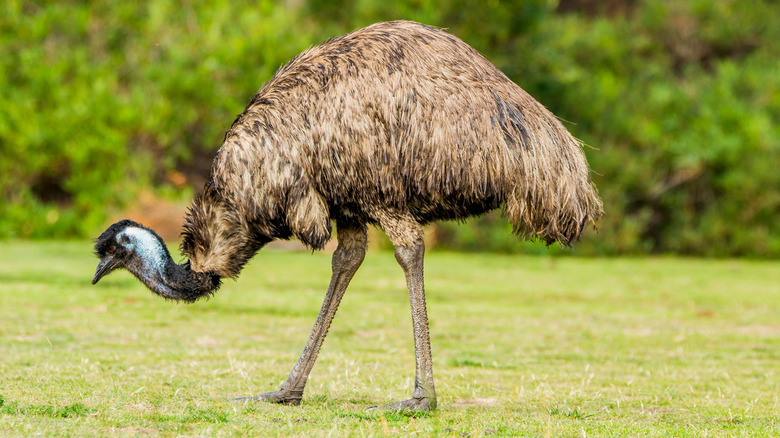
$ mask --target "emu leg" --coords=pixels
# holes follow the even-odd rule
[[[299,359],[281,386],[279,390],[265,393],[255,396],[235,399],[235,401],[260,400],[293,405],[300,404],[305,385],[330,326],[339,304],[350,281],[364,259],[367,246],[367,232],[365,224],[347,224],[337,223],[338,236],[338,246],[334,253],[332,260],[332,277],[322,306],[307,342]]]
[[[411,398],[392,404],[380,407],[383,409],[394,410],[412,409],[419,410],[434,410],[437,405],[434,383],[428,321],[425,298],[423,272],[424,246],[421,227],[415,221],[394,219],[382,221],[382,225],[395,247],[395,257],[405,273],[410,300],[416,359],[415,385]]]

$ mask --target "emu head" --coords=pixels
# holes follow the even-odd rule
[[[149,228],[130,220],[123,220],[112,225],[96,239],[95,252],[100,259],[91,284],[96,284],[100,279],[117,269],[122,268],[129,271],[152,291],[166,299],[193,302],[202,297],[207,297],[213,294],[221,284],[219,275],[209,272],[195,272],[191,270],[189,262],[181,265],[174,263],[162,238]]]
[[[123,220],[112,225],[96,239],[95,252],[100,260],[91,284],[96,284],[100,279],[117,269],[124,268],[146,283],[146,280],[159,281],[165,270],[168,261],[171,257],[162,239],[153,231],[136,222],[129,220]]]

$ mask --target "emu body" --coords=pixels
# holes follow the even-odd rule
[[[331,236],[331,222],[337,225],[338,246],[333,256],[333,274],[324,302],[304,351],[280,389],[254,398],[296,405],[342,296],[365,255],[367,224],[378,225],[388,234],[406,276],[412,311],[417,367],[413,398],[389,406],[395,408],[433,409],[436,405],[423,282],[422,225],[437,220],[464,219],[502,206],[517,235],[569,245],[579,237],[584,227],[602,216],[602,204],[589,177],[589,169],[580,144],[548,110],[517,86],[473,48],[442,30],[412,22],[400,21],[376,24],[326,42],[299,55],[281,69],[260,90],[230,128],[213,163],[209,183],[193,201],[184,224],[182,251],[190,260],[183,265],[174,264],[161,239],[151,230],[129,220],[116,223],[99,237],[95,249],[101,259],[93,283],[117,267],[127,268],[154,292],[168,299],[191,301],[214,293],[223,277],[236,277],[249,259],[270,240],[296,238],[314,249],[321,249]]]

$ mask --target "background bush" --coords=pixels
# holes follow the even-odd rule
[[[216,0],[124,2],[25,2],[10,0],[0,4],[0,237],[88,237],[100,231],[109,217],[131,204],[142,191],[152,190],[162,198],[186,199],[205,182],[212,157],[230,123],[279,66],[304,49],[328,38],[380,20],[406,18],[448,28],[482,53],[567,123],[572,133],[593,147],[586,151],[607,210],[598,234],[589,233],[576,252],[585,254],[668,253],[780,257],[780,95],[780,5],[772,1],[575,0],[477,1],[387,0],[257,2]],[[438,244],[453,248],[510,251],[540,251],[537,245],[519,244],[507,236],[507,222],[494,214],[463,225],[443,224],[436,231]]]

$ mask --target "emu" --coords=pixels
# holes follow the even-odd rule
[[[308,378],[343,294],[366,254],[368,224],[381,226],[395,247],[395,257],[405,273],[412,314],[416,367],[414,389],[410,399],[385,406],[390,409],[435,410],[436,400],[423,280],[423,225],[438,220],[461,220],[502,207],[517,236],[570,245],[579,238],[586,225],[595,223],[604,213],[580,143],[565,129],[558,119],[470,46],[444,30],[408,21],[381,22],[330,40],[299,55],[282,67],[259,91],[230,127],[214,160],[208,183],[192,202],[183,225],[181,251],[189,260],[181,265],[173,261],[162,239],[154,231],[127,219],[114,224],[96,239],[95,252],[100,259],[92,284],[119,267],[128,270],[155,293],[166,299],[190,302],[215,294],[223,278],[234,278],[257,251],[271,240],[296,238],[312,249],[322,249],[336,225],[338,245],[332,257],[332,276],[322,306],[300,358],[278,390],[246,398],[299,405]]]

